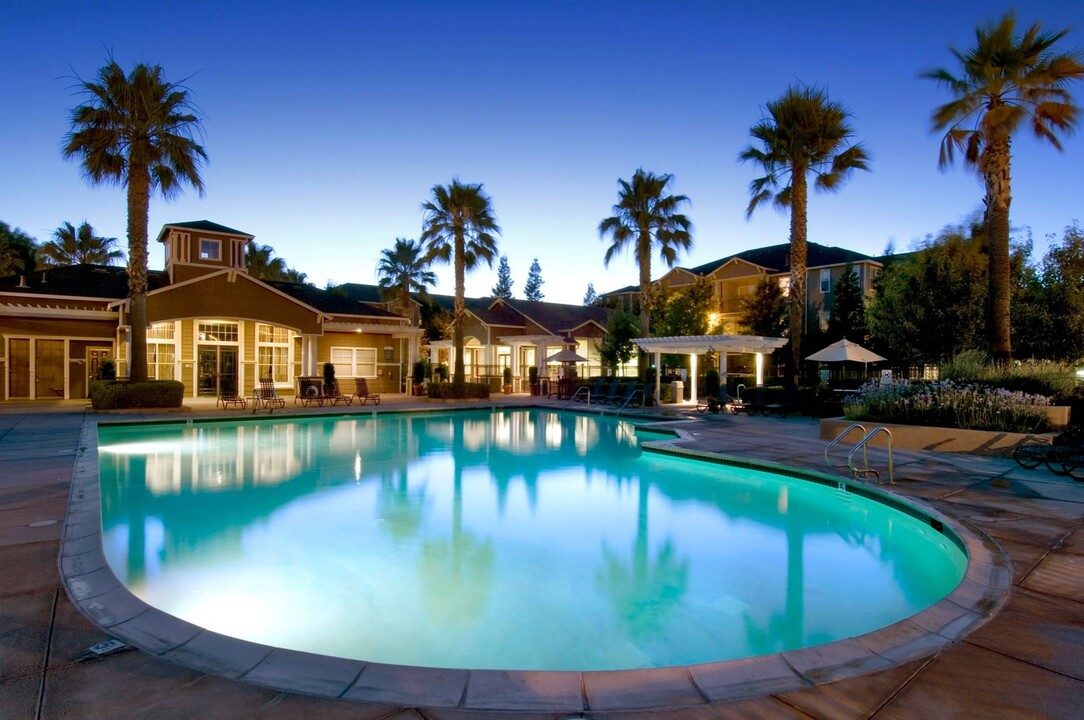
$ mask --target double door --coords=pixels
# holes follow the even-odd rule
[[[209,396],[216,397],[222,395],[232,396],[239,393],[238,378],[238,348],[234,346],[220,346],[200,345],[197,351],[197,395],[202,396]]]

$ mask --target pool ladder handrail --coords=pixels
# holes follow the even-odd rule
[[[887,437],[888,465],[888,484],[894,484],[894,467],[892,447],[892,433],[887,427],[878,426],[865,435],[859,443],[848,453],[848,466],[857,480],[862,476],[873,475],[877,480],[878,484],[882,483],[879,471],[868,468],[868,457],[864,469],[860,470],[853,465],[853,458],[858,449],[862,448],[865,455],[866,446],[878,433],[884,433]]]
[[[833,439],[826,447],[824,453],[824,457],[826,464],[830,467],[837,468],[848,467],[850,461],[838,464],[831,461],[829,455],[831,450],[856,428],[861,431],[863,438],[867,435],[867,429],[860,423],[853,423]],[[868,453],[864,453],[865,466],[868,470]]]
[[[640,406],[646,405],[646,394],[642,388],[636,388],[623,403],[620,408],[616,411],[615,415],[620,415],[623,410],[629,405],[638,394],[641,395]]]
[[[568,399],[566,402],[566,407],[574,400],[581,395],[582,390],[586,395],[586,403],[589,408],[591,401],[591,396],[590,387],[586,385],[580,385]]]

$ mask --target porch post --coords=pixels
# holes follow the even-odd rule
[[[661,405],[661,351],[656,350],[653,354],[656,377],[655,398],[656,406]]]
[[[755,355],[755,368],[756,386],[763,386],[763,366],[764,354],[758,351]]]
[[[695,352],[691,353],[690,368],[691,369],[689,381],[691,386],[690,393],[691,401],[694,406],[698,403],[697,390],[698,366],[698,356]]]

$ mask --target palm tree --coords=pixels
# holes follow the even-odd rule
[[[482,259],[491,267],[497,250],[494,234],[501,234],[493,212],[491,198],[484,192],[482,184],[465,184],[454,178],[449,186],[436,185],[432,189],[432,199],[421,206],[424,212],[423,231],[419,239],[427,248],[427,261],[453,262],[455,282],[453,329],[455,354],[454,383],[465,382],[464,341],[462,326],[464,312],[465,272],[474,269]]]
[[[199,169],[206,158],[205,149],[192,137],[201,130],[200,119],[190,103],[187,88],[164,80],[161,67],[139,64],[127,75],[112,58],[99,71],[96,81],[76,80],[88,99],[71,112],[71,131],[66,135],[62,153],[66,158],[79,157],[83,174],[91,183],[124,184],[127,191],[129,296],[130,300],[131,352],[128,372],[132,381],[145,381],[147,376],[146,311],[149,200],[151,192],[157,188],[167,200],[179,193],[181,183],[188,183],[203,195],[203,184]]]
[[[425,247],[421,242],[410,239],[396,238],[394,248],[381,250],[381,259],[377,265],[378,284],[384,289],[399,288],[400,294],[401,312],[408,318],[412,317],[410,294],[412,290],[425,294],[428,285],[434,285],[438,282],[435,273],[428,269],[429,263],[424,254]]]
[[[868,156],[861,144],[851,144],[853,130],[849,122],[850,114],[840,103],[832,101],[824,90],[811,87],[790,87],[779,99],[767,104],[768,115],[751,128],[750,133],[760,145],[747,147],[738,157],[743,162],[754,162],[767,173],[750,184],[751,198],[746,214],[748,219],[759,205],[771,200],[778,209],[790,209],[790,281],[788,299],[792,382],[797,383],[801,360],[801,338],[804,326],[807,264],[807,221],[808,173],[815,173],[814,187],[823,191],[837,191],[854,170],[868,170]]]
[[[284,280],[288,269],[285,259],[278,257],[273,257],[274,247],[267,245],[260,245],[256,243],[249,243],[246,249],[245,264],[249,275],[257,279],[280,281]]]
[[[921,75],[946,87],[955,98],[936,109],[932,116],[933,132],[946,131],[940,147],[939,165],[943,170],[953,163],[956,150],[963,151],[965,165],[977,170],[985,184],[986,221],[990,237],[989,274],[993,353],[998,362],[1011,361],[1010,310],[1009,210],[1011,199],[1011,136],[1027,122],[1038,139],[1044,139],[1061,151],[1062,147],[1056,133],[1070,134],[1076,127],[1078,111],[1065,85],[1084,76],[1080,52],[1054,53],[1051,47],[1068,33],[1068,29],[1046,33],[1035,23],[1021,35],[1017,34],[1015,17],[1010,11],[1000,21],[977,29],[975,46],[967,52],[951,51],[963,68],[960,77],[945,69],[934,69]]]
[[[673,178],[672,174],[655,175],[640,168],[634,173],[631,182],[619,179],[620,190],[618,203],[613,206],[614,215],[603,220],[599,226],[600,237],[604,239],[608,235],[612,237],[612,243],[605,253],[604,263],[607,267],[614,256],[629,246],[633,246],[640,277],[640,313],[641,337],[647,337],[650,329],[650,313],[653,302],[651,283],[651,257],[654,246],[658,246],[660,256],[669,268],[674,266],[679,250],[688,250],[692,243],[691,236],[692,222],[677,210],[690,201],[683,195],[666,195],[667,187]],[[646,363],[646,355],[641,353],[640,362],[642,368]]]
[[[81,264],[96,264],[107,265],[124,258],[124,252],[114,248],[117,238],[96,236],[92,226],[85,221],[77,229],[69,222],[65,222],[53,233],[53,239],[43,244],[38,250],[38,262],[43,267],[54,267]]]

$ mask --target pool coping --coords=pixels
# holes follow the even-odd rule
[[[788,691],[875,672],[933,654],[987,623],[1008,598],[1012,580],[1010,561],[999,546],[975,526],[942,515],[924,503],[826,473],[675,446],[696,439],[672,422],[654,420],[643,427],[675,431],[674,439],[644,442],[644,450],[779,472],[878,499],[887,498],[892,507],[907,506],[938,523],[963,544],[969,562],[963,579],[948,596],[913,616],[866,634],[824,644],[751,658],[663,668],[605,671],[515,671],[424,668],[353,660],[272,647],[211,632],[154,608],[129,592],[108,566],[103,551],[96,418],[83,421],[58,563],[61,580],[74,605],[102,631],[152,655],[187,668],[287,692],[365,702],[465,710],[576,712],[607,710],[641,710],[697,706]],[[192,420],[172,419],[166,422],[189,424]]]

